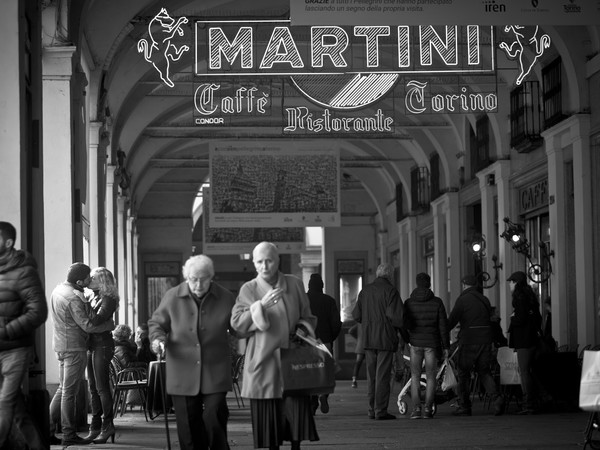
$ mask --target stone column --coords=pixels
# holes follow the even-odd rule
[[[72,71],[72,59],[76,48],[71,46],[49,47],[44,48],[42,63],[43,119],[43,132],[42,137],[43,149],[44,236],[44,253],[49,262],[44,265],[46,293],[48,300],[54,287],[66,279],[66,272],[74,257],[73,228],[73,181],[71,150],[72,146],[71,123],[71,106],[70,87]],[[47,366],[47,383],[58,383],[58,369],[54,363]],[[52,355],[52,327],[46,327],[46,353]]]
[[[116,274],[120,299],[121,299],[121,306],[119,313],[118,323],[129,323],[129,310],[128,306],[130,300],[127,296],[128,293],[127,289],[126,264],[125,238],[126,228],[125,217],[126,211],[127,197],[122,195],[117,196],[116,235],[117,258],[116,263],[117,272]]]
[[[102,126],[102,122],[91,122],[89,125],[89,131],[88,184],[89,218],[90,225],[89,238],[89,263],[91,267],[95,267],[99,266],[99,255],[100,251],[99,234],[99,222],[98,183],[99,159],[102,163],[105,159],[98,154],[99,149],[100,133]]]
[[[2,154],[2,162],[0,166],[0,178],[2,185],[2,195],[0,195],[0,209],[2,213],[2,220],[7,221],[14,225],[18,232],[15,248],[21,248],[21,237],[18,231],[22,229],[21,219],[24,214],[21,208],[21,180],[22,174],[20,170],[21,164],[21,127],[20,123],[21,115],[20,94],[19,85],[20,81],[19,4],[19,0],[10,0],[2,3],[2,13],[0,17],[0,23],[2,31],[2,39],[0,39],[0,53],[2,57],[2,79],[3,89],[0,98],[0,147]]]
[[[568,306],[566,301],[559,301],[568,297],[567,281],[563,274],[567,274],[567,244],[566,239],[558,238],[566,235],[565,214],[565,156],[562,148],[560,136],[554,134],[545,136],[546,153],[548,158],[548,188],[550,196],[554,195],[555,202],[551,203],[549,209],[549,219],[551,232],[550,239],[550,245],[556,254],[552,262],[553,272],[550,276],[552,309],[552,329],[553,337],[561,344],[566,344],[568,340]]]
[[[595,316],[594,281],[592,274],[594,267],[593,245],[590,244],[594,241],[592,198],[590,194],[592,190],[592,173],[590,139],[590,115],[577,115],[569,119],[571,123],[570,134],[573,150],[574,198],[575,248],[576,264],[577,316],[577,342],[582,346],[595,342]]]
[[[114,234],[115,224],[114,185],[115,177],[114,173],[117,166],[112,165],[108,165],[106,169],[106,180],[105,203],[105,230],[106,228],[105,243],[106,247],[105,250],[106,266],[116,277],[115,251],[114,253],[115,243],[115,238]]]
[[[461,290],[460,280],[462,275],[460,262],[461,248],[463,244],[460,235],[459,196],[457,192],[450,192],[446,194],[447,198],[446,208],[445,212],[446,216],[446,231],[448,276],[450,281],[450,303],[452,307]]]
[[[432,209],[434,237],[434,284],[432,287],[433,290],[444,302],[446,309],[449,309],[450,303],[448,288],[447,251],[447,237],[445,233],[446,213],[446,209],[447,196],[443,195],[436,199],[431,203]]]

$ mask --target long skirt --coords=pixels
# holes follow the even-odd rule
[[[281,399],[251,399],[250,403],[254,443],[254,448],[274,448],[282,445],[284,441],[300,441],[305,440],[318,441],[319,437],[316,428],[312,411],[310,395],[300,397],[285,397]]]

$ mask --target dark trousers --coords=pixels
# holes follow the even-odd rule
[[[457,392],[459,405],[466,408],[471,408],[470,393],[471,372],[474,371],[479,375],[479,380],[484,387],[487,394],[490,394],[494,398],[498,395],[498,390],[495,382],[491,374],[491,364],[492,360],[491,353],[491,344],[460,344],[458,352],[457,370],[458,380]]]
[[[369,415],[374,415],[377,417],[386,415],[389,402],[389,398],[391,389],[391,373],[394,353],[390,351],[367,349],[365,350],[366,360],[367,382],[368,387],[367,391],[369,406]]]
[[[226,401],[226,392],[221,393],[207,394],[201,393],[195,396],[172,396],[176,419],[178,436],[182,450],[224,450],[229,450],[227,434],[227,424],[229,413]]]
[[[105,430],[113,423],[113,398],[111,393],[109,369],[114,352],[114,346],[103,346],[88,350],[87,357],[87,368],[92,418],[91,421],[90,430]]]

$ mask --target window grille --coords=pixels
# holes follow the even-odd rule
[[[440,187],[440,169],[439,165],[440,161],[438,153],[434,153],[430,158],[431,178],[430,176],[431,184],[431,200],[438,198],[442,193]]]
[[[427,167],[416,167],[411,170],[411,188],[412,210],[413,213],[420,213],[429,210],[430,204],[430,193],[429,172]]]
[[[487,167],[490,163],[490,158],[489,154],[490,144],[489,119],[487,115],[479,118],[476,123],[476,136],[472,142],[475,142],[475,148],[471,147],[471,176],[474,177],[477,172]]]
[[[528,152],[538,147],[542,141],[540,134],[541,130],[540,97],[538,81],[527,81],[513,90],[510,95],[510,100],[511,112],[510,116],[511,132],[511,146],[519,152]]]
[[[554,125],[564,119],[564,115],[562,109],[562,91],[561,72],[562,66],[561,59],[559,56],[547,66],[542,69],[543,92],[544,114],[544,130]]]

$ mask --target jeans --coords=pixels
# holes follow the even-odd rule
[[[50,405],[50,413],[51,421],[55,426],[59,421],[62,425],[63,441],[76,437],[76,398],[80,387],[80,383],[84,376],[87,362],[87,353],[84,349],[83,351],[61,352],[57,352],[57,357],[59,364],[59,385]]]
[[[479,379],[486,391],[494,400],[498,394],[496,383],[491,375],[491,365],[492,361],[491,350],[491,344],[463,344],[459,346],[457,368],[458,382],[457,391],[459,406],[466,408],[471,408],[470,393],[471,372],[474,370],[479,375]]]
[[[229,416],[229,412],[226,401],[226,392],[221,393],[205,394],[201,393],[195,396],[188,396],[172,395],[173,405],[175,410],[178,436],[182,450],[202,450],[206,449],[217,450],[228,450],[227,423]]]
[[[28,416],[26,412],[21,386],[25,378],[32,356],[32,348],[28,347],[21,347],[13,349],[0,351],[0,448],[4,444],[9,435],[13,423],[13,419],[21,419]]]
[[[90,426],[90,430],[99,430],[104,429],[112,423],[113,419],[113,400],[110,385],[109,368],[114,352],[114,345],[93,348],[87,352],[87,368],[90,396],[91,409],[92,417]]]
[[[388,413],[387,409],[388,407],[391,388],[391,372],[394,352],[381,350],[367,349],[365,351],[366,358],[367,380],[367,391],[369,406],[369,415],[374,415],[377,417],[384,416]]]
[[[426,407],[431,408],[435,400],[436,379],[437,365],[438,360],[435,348],[423,347],[418,347],[410,346],[410,353],[411,381],[411,396],[413,404],[413,409],[420,408],[421,400],[421,394],[420,383],[423,364],[423,359],[425,363],[426,380],[425,403]]]

